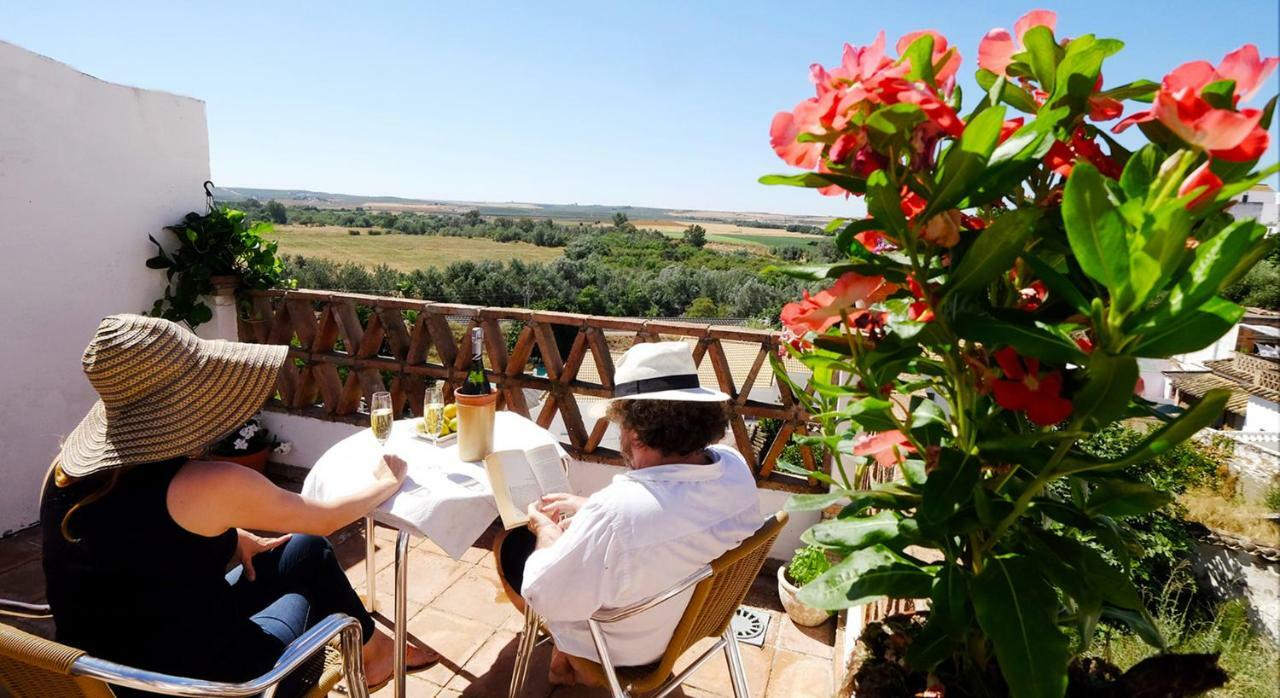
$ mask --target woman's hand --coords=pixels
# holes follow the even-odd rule
[[[235,555],[235,560],[242,565],[245,578],[252,582],[256,579],[256,573],[252,561],[254,556],[276,548],[288,542],[293,534],[288,534],[274,538],[264,538],[237,528],[237,547]]]
[[[375,471],[375,478],[378,484],[385,488],[388,497],[397,492],[407,474],[407,463],[396,455],[386,454],[381,459]]]
[[[584,497],[566,493],[552,493],[543,496],[536,505],[539,512],[559,524],[562,529],[567,529],[571,519],[582,507],[588,500]]]

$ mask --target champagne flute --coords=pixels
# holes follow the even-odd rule
[[[425,432],[432,442],[438,444],[444,429],[444,403],[442,389],[438,381],[431,389],[425,406],[423,416]]]
[[[370,428],[380,447],[384,447],[391,433],[393,422],[393,412],[391,402],[391,396],[389,392],[381,391],[372,395],[370,406]]]

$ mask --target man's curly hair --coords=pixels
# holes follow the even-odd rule
[[[701,402],[666,400],[619,400],[611,403],[607,415],[609,419],[634,432],[641,443],[666,455],[681,455],[697,451],[717,442],[723,437],[728,424],[728,414],[723,402]]]

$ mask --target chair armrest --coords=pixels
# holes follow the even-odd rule
[[[610,623],[619,621],[645,611],[669,600],[712,575],[712,570],[710,566],[705,566],[666,590],[625,607],[613,609],[605,609],[593,614],[591,620],[600,623]]]
[[[4,615],[27,618],[43,619],[52,617],[51,610],[48,604],[29,603],[8,599],[0,598],[0,615]]]
[[[322,620],[289,645],[273,668],[265,674],[246,682],[232,683],[186,678],[133,668],[86,655],[76,660],[70,670],[71,675],[88,677],[114,685],[173,696],[250,696],[265,692],[268,697],[274,693],[275,686],[289,674],[318,652],[323,652],[327,644],[336,637],[342,636],[342,650],[348,684],[355,698],[366,698],[367,692],[363,670],[361,649],[363,644],[362,631],[357,620],[344,614],[332,614]]]

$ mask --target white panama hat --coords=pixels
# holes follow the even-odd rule
[[[592,405],[587,413],[596,419],[604,417],[609,405],[616,400],[660,400],[698,402],[726,402],[731,397],[720,390],[701,387],[697,369],[690,346],[683,342],[648,342],[632,346],[624,353],[615,369],[615,385],[612,398]]]

